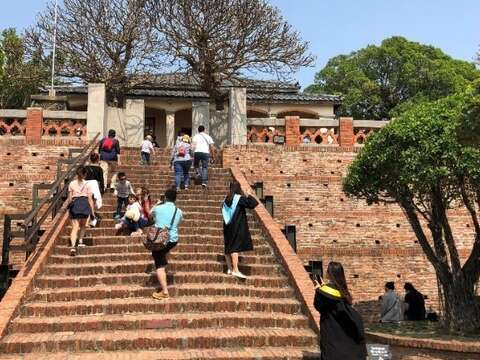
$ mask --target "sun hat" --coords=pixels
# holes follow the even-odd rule
[[[184,136],[183,134],[182,141],[188,143],[190,142],[190,138],[189,135],[185,134]]]

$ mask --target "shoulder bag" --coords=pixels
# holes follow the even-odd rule
[[[173,225],[177,211],[176,207],[169,227],[163,228],[159,228],[152,226],[147,229],[146,234],[143,240],[143,245],[144,243],[145,248],[151,251],[159,251],[164,249],[169,241],[170,236],[169,231]]]

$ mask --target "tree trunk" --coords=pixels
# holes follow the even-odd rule
[[[451,332],[460,333],[478,333],[480,330],[480,304],[477,298],[476,299],[473,283],[464,278],[463,275],[459,275],[452,281],[441,281],[442,288],[444,293],[444,319],[446,328]]]

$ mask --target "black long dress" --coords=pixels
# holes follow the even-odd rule
[[[365,360],[367,355],[364,331],[363,322],[359,314],[344,300],[339,292],[332,284],[320,287],[316,291],[314,305],[321,315],[320,326],[320,338],[321,360]]]
[[[230,254],[236,252],[244,252],[253,250],[253,245],[248,225],[246,213],[246,209],[254,209],[258,204],[257,200],[251,196],[245,197],[246,196],[241,196],[235,211],[233,217],[228,225],[224,224],[224,234],[225,254]]]

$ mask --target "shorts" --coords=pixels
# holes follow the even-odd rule
[[[170,250],[174,248],[177,244],[177,242],[168,242],[166,248],[162,250],[158,251],[152,251],[152,256],[154,260],[156,269],[165,267],[168,263],[167,258],[167,256]]]

